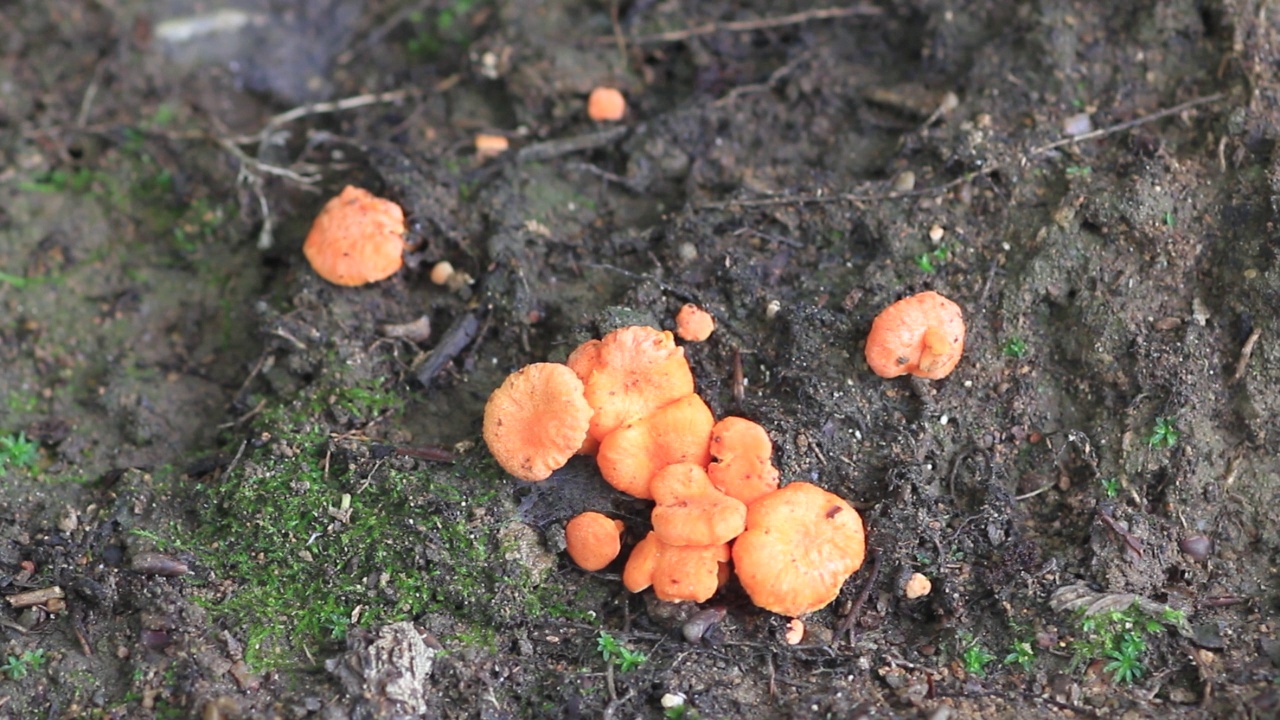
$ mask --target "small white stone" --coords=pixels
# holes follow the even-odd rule
[[[659,701],[664,709],[669,709],[681,707],[685,704],[686,699],[682,694],[676,693],[665,693]]]

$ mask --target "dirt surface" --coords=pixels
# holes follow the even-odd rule
[[[12,2],[0,16],[0,718],[243,718],[1276,717],[1280,710],[1277,572],[1280,378],[1277,248],[1280,20],[1265,2],[883,2],[820,9],[789,3],[241,1],[218,10],[182,0]],[[685,344],[701,394],[718,416],[745,415],[768,428],[784,481],[812,481],[854,503],[868,526],[872,557],[830,606],[807,617],[803,641],[786,643],[787,619],[755,608],[732,582],[703,607],[664,604],[621,588],[618,565],[587,575],[563,556],[563,522],[585,508],[626,519],[628,545],[644,537],[649,507],[609,491],[587,458],[534,487],[505,476],[478,439],[483,402],[508,373],[628,323],[671,329],[676,309],[691,300],[712,311],[720,326],[707,342]],[[315,276],[299,251],[312,216],[346,184],[359,184],[403,204],[417,248],[402,273],[366,288],[336,288]],[[925,288],[953,297],[969,323],[965,359],[942,381],[880,380],[864,364],[862,340],[881,307]],[[590,123],[584,97],[597,84],[621,88],[631,103],[621,123]],[[512,149],[494,158],[476,157],[476,133],[508,136]],[[461,273],[449,287],[431,284],[426,270],[445,259]],[[932,581],[929,594],[908,600],[904,587],[915,572]]]

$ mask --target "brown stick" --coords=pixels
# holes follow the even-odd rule
[[[649,44],[684,41],[693,37],[711,34],[718,32],[746,32],[787,26],[815,20],[833,19],[854,16],[878,16],[883,14],[883,9],[873,5],[855,5],[847,7],[821,8],[780,16],[741,21],[721,22],[710,22],[680,30],[638,36],[630,39],[633,44]],[[598,44],[606,44],[616,42],[614,35],[595,39]]]
[[[6,599],[11,606],[16,609],[25,608],[44,604],[51,600],[65,598],[65,594],[60,586],[52,586],[35,590],[10,595]]]

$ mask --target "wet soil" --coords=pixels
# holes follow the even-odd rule
[[[784,3],[512,3],[248,0],[217,10],[178,0],[12,3],[0,16],[0,718],[673,717],[1273,717],[1280,712],[1277,572],[1280,376],[1277,249],[1280,20],[1261,2],[886,2],[818,9]],[[667,328],[686,301],[709,308],[720,323],[708,342],[685,344],[701,394],[717,415],[745,415],[769,429],[784,481],[811,481],[855,503],[868,525],[872,557],[794,646],[784,641],[787,619],[754,608],[732,583],[702,607],[671,605],[621,589],[618,566],[587,575],[563,557],[563,521],[587,508],[626,519],[628,544],[643,536],[648,507],[607,490],[589,460],[579,460],[534,487],[505,476],[478,441],[483,402],[507,373],[627,323]],[[404,205],[416,249],[402,273],[366,288],[338,288],[314,276],[299,251],[311,218],[344,184],[361,184]],[[969,339],[958,370],[940,382],[882,381],[865,367],[861,341],[882,306],[928,288],[963,306]],[[631,102],[623,122],[597,125],[584,118],[585,94],[596,85],[619,86]],[[505,135],[512,149],[494,158],[475,154],[476,133]],[[445,259],[463,274],[450,286],[433,285],[426,270]],[[916,572],[931,579],[931,593],[908,600],[905,583]]]

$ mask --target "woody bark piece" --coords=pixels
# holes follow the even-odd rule
[[[58,585],[11,595],[5,598],[13,608],[18,609],[42,605],[53,599],[65,599],[65,593]]]

